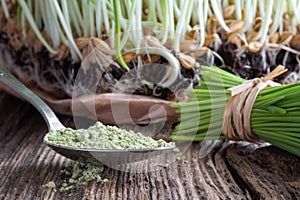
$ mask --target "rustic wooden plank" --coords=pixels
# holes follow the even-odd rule
[[[0,119],[0,199],[297,199],[300,195],[300,159],[274,147],[264,147],[254,151],[258,146],[246,143],[224,142],[219,142],[208,156],[203,159],[199,158],[200,143],[193,144],[185,154],[187,163],[182,160],[177,161],[162,169],[145,173],[134,173],[122,172],[106,167],[102,175],[110,180],[104,184],[91,183],[86,186],[65,193],[55,192],[51,189],[41,186],[51,180],[57,183],[61,182],[60,170],[68,165],[70,161],[56,153],[42,143],[43,135],[47,132],[47,128],[38,112],[30,105],[0,91],[0,104],[1,108]],[[70,117],[60,116],[66,126],[74,126]],[[170,127],[168,127],[166,132],[170,132]],[[156,137],[162,137],[160,132]]]
[[[236,151],[240,144],[235,144],[235,146],[230,146],[226,151],[226,158],[227,162],[235,176],[240,178],[239,181],[240,185],[247,189],[253,198],[285,199],[300,199],[300,159],[273,146],[264,147],[257,150],[252,154],[247,151]],[[250,143],[248,148],[252,148]]]

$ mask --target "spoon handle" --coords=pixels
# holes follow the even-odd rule
[[[45,120],[49,130],[56,130],[60,129],[64,127],[59,120],[55,114],[47,104],[18,80],[9,72],[1,66],[0,67],[0,82],[1,82],[13,90],[18,94],[21,96],[34,106],[42,115],[44,119]]]

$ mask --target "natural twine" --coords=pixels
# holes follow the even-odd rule
[[[267,87],[278,86],[281,84],[271,81],[271,80],[287,71],[283,65],[279,65],[270,73],[267,76],[246,81],[240,85],[229,88],[231,92],[231,97],[226,105],[223,117],[223,121],[222,132],[228,139],[233,140],[239,141],[240,140],[252,142],[257,142],[260,140],[252,133],[251,126],[251,114],[253,106],[255,102],[256,98],[260,91]],[[233,127],[234,124],[235,130]]]

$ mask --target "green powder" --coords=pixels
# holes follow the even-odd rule
[[[106,126],[100,122],[98,122],[93,126],[92,126],[87,129],[80,129],[76,130],[69,128],[54,131],[50,131],[44,138],[46,142],[51,144],[65,146],[69,147],[84,148],[109,149],[130,149],[151,148],[155,148],[173,146],[175,145],[172,143],[168,143],[161,139],[159,140],[155,140],[150,137],[145,136],[140,133],[136,133],[132,131],[129,131],[112,126]]]
[[[44,185],[42,186],[45,187],[54,189],[54,193],[55,191],[56,193],[57,189],[61,192],[69,191],[70,190],[75,189],[88,184],[89,182],[94,181],[98,183],[103,183],[108,182],[108,179],[102,178],[101,175],[104,169],[103,165],[99,163],[88,162],[82,161],[71,161],[70,165],[67,167],[61,170],[62,181],[56,188],[56,184],[52,181],[50,181]]]
[[[108,181],[108,179],[103,179],[101,176],[102,173],[104,168],[102,164],[89,162],[79,161],[72,161],[70,167],[65,169],[61,170],[61,175],[65,178],[60,185],[59,191],[62,192],[77,188],[86,184],[91,181],[95,181],[98,183],[104,183]]]
[[[56,189],[56,185],[53,181],[49,181],[49,182],[43,185],[43,187],[50,188],[54,189],[55,193],[57,190]]]

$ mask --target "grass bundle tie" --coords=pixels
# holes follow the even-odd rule
[[[270,80],[286,72],[287,70],[284,66],[280,65],[271,72],[271,73],[264,77],[252,79],[244,82],[242,84],[229,88],[231,92],[231,96],[225,108],[223,119],[222,132],[228,139],[237,141],[240,140],[244,141],[255,142],[260,141],[260,139],[252,133],[251,124],[251,115],[253,106],[255,102],[256,98],[260,91],[261,91],[267,87],[278,86],[281,84],[275,82]],[[235,128],[236,129],[232,128],[234,123]]]

